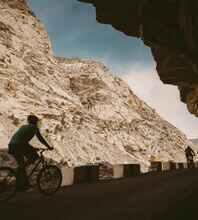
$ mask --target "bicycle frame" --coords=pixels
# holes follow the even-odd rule
[[[41,163],[43,166],[43,168],[46,164],[47,166],[47,163],[44,158],[43,155],[44,150],[43,152],[42,150],[41,155],[38,161],[34,167],[32,169],[28,175],[27,173],[27,177],[28,179],[32,176],[39,166]]]

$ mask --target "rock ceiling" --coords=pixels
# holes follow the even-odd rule
[[[189,111],[197,116],[198,116],[198,62],[197,58],[198,50],[197,42],[198,38],[198,18],[197,14],[198,6],[198,1],[194,0],[166,0],[162,1],[156,0],[126,0],[122,1],[116,0],[79,0],[82,2],[92,3],[96,9],[96,14],[98,22],[106,24],[110,24],[115,28],[130,36],[140,38],[146,45],[150,47],[154,58],[157,64],[156,68],[161,80],[165,83],[176,85],[180,91],[182,101],[186,103]]]

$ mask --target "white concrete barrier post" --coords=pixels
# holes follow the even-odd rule
[[[124,165],[113,165],[113,178],[116,179],[123,178],[124,174]]]
[[[184,169],[188,169],[188,165],[186,161],[184,164],[183,162],[184,168]]]
[[[62,186],[68,186],[73,185],[74,181],[74,168],[70,168],[65,166],[61,168],[63,180],[62,178]]]

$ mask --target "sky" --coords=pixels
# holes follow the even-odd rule
[[[28,0],[29,5],[34,12],[44,24],[48,33],[53,46],[53,50],[55,55],[69,58],[74,57],[93,59],[102,62],[114,73],[118,75],[128,83],[133,91],[137,95],[153,108],[165,119],[180,129],[190,138],[198,138],[198,119],[189,113],[185,105],[180,100],[178,88],[171,85],[166,85],[161,82],[157,74],[155,67],[156,65],[151,54],[150,48],[146,47],[141,40],[127,36],[111,27],[110,25],[99,24],[96,20],[95,10],[93,6],[89,4],[81,3],[76,0]]]

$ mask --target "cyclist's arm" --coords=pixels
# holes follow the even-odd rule
[[[36,134],[36,135],[40,142],[44,145],[49,149],[51,149],[50,145],[48,144],[41,134],[38,128]]]
[[[194,151],[192,149],[191,153],[194,157],[196,155]]]

